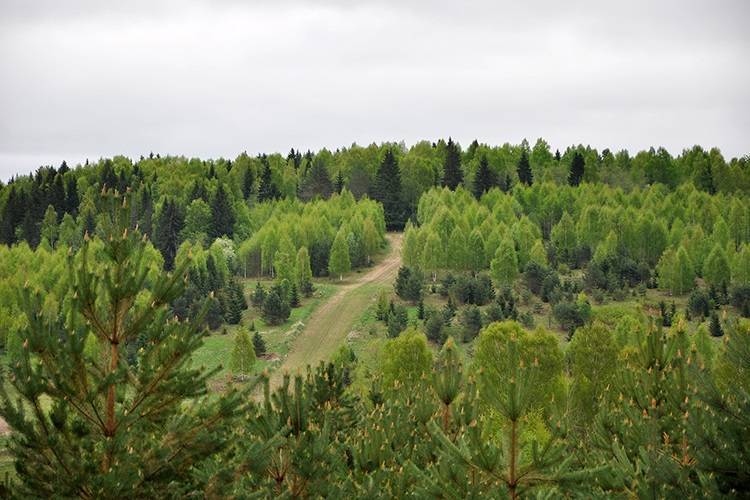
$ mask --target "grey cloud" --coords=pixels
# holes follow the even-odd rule
[[[117,154],[135,156],[151,152],[231,158],[239,152],[286,151],[291,147],[315,148],[403,139],[408,143],[450,135],[465,143],[476,137],[492,144],[544,136],[555,148],[581,142],[603,147],[640,149],[662,144],[675,153],[696,143],[720,147],[728,157],[748,154],[750,70],[747,65],[750,37],[745,25],[750,9],[746,2],[630,2],[611,5],[600,2],[478,2],[316,1],[193,1],[73,2],[4,0],[0,8],[0,178],[32,170],[42,163],[74,162]]]

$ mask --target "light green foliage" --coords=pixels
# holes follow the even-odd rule
[[[733,284],[742,286],[743,285],[750,285],[750,244],[743,244],[735,255],[732,270],[731,279]]]
[[[704,263],[703,270],[703,276],[707,283],[713,287],[720,288],[727,286],[730,282],[731,274],[730,264],[725,251],[719,243],[716,243]]]
[[[659,281],[660,287],[670,290],[674,295],[681,295],[687,293],[693,288],[695,279],[695,274],[692,262],[687,252],[684,247],[680,246],[676,253],[672,250],[668,250],[662,257],[657,268],[659,275]]]
[[[56,244],[58,236],[58,229],[57,214],[53,206],[49,205],[45,211],[41,226],[41,237],[47,240],[47,241],[52,247]]]
[[[493,279],[499,284],[511,284],[518,274],[518,260],[513,242],[510,238],[505,238],[500,244],[490,265],[490,272]]]
[[[415,384],[419,384],[423,377],[428,374],[432,366],[432,355],[428,347],[425,334],[414,328],[408,328],[397,337],[389,340],[384,347],[381,359],[380,370],[384,387],[393,388],[396,383],[402,386],[411,387]]]
[[[234,343],[231,355],[230,367],[233,374],[238,375],[246,375],[252,373],[253,367],[255,363],[256,359],[255,351],[249,334],[246,329],[242,328],[235,333]]]
[[[537,240],[532,247],[529,253],[529,261],[546,267],[548,263],[546,250],[542,241],[543,240]]]
[[[195,199],[187,206],[185,218],[185,224],[182,231],[182,237],[188,239],[200,242],[204,242],[207,238],[210,230],[212,215],[211,208],[206,202],[201,199]]]
[[[416,268],[421,266],[421,254],[422,250],[419,246],[419,237],[411,222],[407,222],[404,233],[402,251],[402,259],[405,266],[412,268]]]
[[[340,229],[335,238],[332,246],[328,269],[332,277],[336,277],[340,280],[343,279],[343,274],[348,273],[351,269],[351,264],[349,252],[349,248],[344,231],[344,228]]]
[[[549,396],[560,382],[563,364],[563,355],[556,337],[545,330],[541,329],[528,333],[516,321],[506,321],[491,324],[481,331],[477,342],[473,366],[474,372],[485,371],[480,380],[480,393],[493,393],[497,388],[507,386],[511,378],[514,369],[511,363],[509,348],[511,343],[517,347],[521,362],[528,367],[534,367],[536,374],[533,386],[527,388],[526,403],[530,406],[543,407],[549,403]]]

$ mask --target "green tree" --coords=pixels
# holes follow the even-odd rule
[[[424,248],[422,252],[422,268],[427,271],[431,272],[433,283],[436,279],[437,271],[441,269],[445,266],[445,251],[438,235],[433,231],[429,231],[426,239]]]
[[[51,246],[55,246],[58,236],[58,230],[57,213],[52,205],[48,205],[43,217],[40,231],[41,237],[46,239]]]
[[[185,222],[182,232],[182,238],[190,240],[203,242],[211,231],[212,217],[211,207],[201,199],[199,198],[192,201],[186,209]]]
[[[310,264],[310,259],[307,247],[303,246],[298,250],[296,260],[296,282],[300,291],[307,297],[311,296],[313,291],[312,272]]]
[[[432,366],[432,355],[429,349],[425,335],[413,327],[402,332],[398,337],[388,340],[384,347],[380,367],[383,383],[386,388],[393,388],[396,382],[408,388],[420,383],[421,378],[429,373]]]
[[[226,449],[241,401],[236,392],[206,399],[206,382],[214,373],[190,367],[191,354],[202,345],[202,330],[193,323],[172,320],[167,305],[182,294],[185,265],[170,274],[149,275],[143,256],[148,249],[139,231],[130,229],[129,199],[107,193],[102,202],[109,210],[100,252],[92,252],[92,240],[86,240],[80,254],[69,259],[69,285],[63,315],[42,315],[43,296],[29,287],[23,290],[23,307],[29,324],[22,334],[24,347],[21,359],[11,369],[12,376],[6,381],[15,391],[10,397],[3,383],[0,414],[16,432],[8,446],[15,459],[18,478],[15,494],[25,497],[162,497],[179,490],[199,490],[215,478],[214,473],[195,475],[207,459]],[[84,346],[91,333],[106,355],[94,358],[85,354]],[[126,363],[125,347],[140,338],[136,364]],[[42,409],[42,399],[48,401],[49,409]]]
[[[572,186],[578,186],[581,182],[584,176],[585,168],[585,163],[583,155],[582,156],[580,152],[576,151],[573,156],[571,163],[569,175],[568,179],[568,183]]]
[[[334,240],[331,250],[328,269],[331,276],[338,276],[339,280],[343,280],[343,274],[348,273],[351,269],[351,263],[349,253],[349,248],[343,226],[338,232]]]
[[[512,284],[518,274],[518,260],[512,239],[506,237],[501,242],[490,265],[490,272],[494,280],[499,284]]]
[[[334,187],[329,175],[328,170],[322,158],[316,158],[313,163],[302,183],[300,191],[300,199],[308,201],[318,197],[326,199],[330,197],[334,191]]]
[[[265,294],[265,295],[262,307],[262,317],[268,324],[277,325],[284,323],[289,317],[291,311],[288,303],[285,299],[283,290],[279,286],[275,286]]]
[[[520,182],[527,185],[531,185],[533,181],[533,176],[530,165],[528,157],[528,153],[525,148],[522,149],[520,158],[517,164],[517,174]]]
[[[256,353],[248,332],[243,327],[235,334],[233,347],[231,355],[230,367],[233,375],[247,375],[251,373],[256,360]]]
[[[399,230],[403,228],[407,217],[407,208],[403,201],[401,181],[401,176],[397,160],[392,150],[389,147],[386,151],[377,173],[374,183],[372,186],[371,195],[373,199],[382,203],[385,217],[386,227],[390,230]]]
[[[474,178],[473,191],[474,196],[478,199],[486,192],[490,189],[497,186],[498,183],[496,174],[490,168],[486,155],[483,155],[479,162],[479,166]]]
[[[219,184],[211,204],[211,225],[209,229],[209,237],[216,238],[226,236],[230,238],[234,235],[234,224],[236,219],[232,205],[228,195],[224,189],[223,185]]]
[[[256,331],[253,336],[252,340],[255,356],[258,357],[265,355],[267,349],[266,344],[263,338],[260,333],[261,332]]]
[[[731,277],[731,272],[729,260],[723,248],[717,243],[716,243],[704,263],[703,270],[703,276],[709,285],[713,286],[717,289],[721,289],[729,285]]]
[[[449,140],[445,147],[445,155],[443,167],[443,178],[442,185],[454,191],[463,181],[463,171],[461,166],[461,162],[459,146],[449,138]]]
[[[179,236],[184,226],[184,216],[175,200],[171,199],[165,199],[157,216],[155,231],[154,243],[156,247],[161,253],[164,259],[165,269],[170,270],[174,268],[174,261],[179,243]]]

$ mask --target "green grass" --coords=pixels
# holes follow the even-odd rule
[[[281,358],[287,354],[291,341],[297,336],[290,332],[295,324],[299,322],[305,323],[310,314],[316,309],[321,302],[326,300],[334,293],[337,287],[329,282],[315,282],[315,292],[311,298],[302,298],[300,307],[292,309],[289,319],[281,325],[273,326],[266,324],[260,316],[259,310],[251,305],[248,310],[244,311],[241,325],[224,325],[204,338],[204,344],[193,354],[192,361],[195,366],[203,366],[209,370],[219,370],[212,378],[213,385],[220,386],[223,380],[227,380],[229,373],[229,362],[235,335],[240,328],[249,328],[252,323],[265,340],[268,354],[273,354]],[[269,355],[269,359],[259,358],[255,365],[254,373],[259,374],[266,369],[273,369],[279,362]],[[248,299],[258,281],[250,279],[243,282],[244,290]],[[269,281],[260,281],[267,288],[273,283]]]

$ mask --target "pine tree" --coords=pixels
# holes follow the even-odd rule
[[[240,329],[235,335],[233,349],[232,349],[230,365],[231,370],[234,375],[247,375],[251,373],[256,360],[256,353],[248,332],[244,329]]]
[[[474,196],[478,199],[486,192],[490,189],[497,186],[498,183],[496,174],[490,168],[486,155],[483,155],[480,161],[478,169],[474,179],[473,192]]]
[[[209,235],[213,238],[218,238],[224,236],[231,238],[234,233],[233,227],[235,220],[234,210],[222,184],[219,184],[211,205],[212,221]]]
[[[89,238],[78,255],[69,257],[70,282],[62,315],[43,315],[43,295],[28,288],[23,290],[23,308],[29,324],[23,334],[23,353],[5,382],[15,389],[11,397],[2,384],[0,414],[16,432],[8,447],[16,461],[17,483],[14,494],[24,497],[163,497],[180,490],[199,490],[215,478],[213,473],[195,475],[205,461],[227,447],[241,400],[235,392],[206,399],[206,382],[214,373],[188,366],[191,355],[202,343],[202,330],[194,323],[172,320],[167,306],[183,292],[183,277],[187,263],[171,274],[153,275],[147,281],[148,268],[142,260],[147,247],[139,231],[130,229],[129,199],[107,193],[103,202],[110,209],[100,252],[94,252]],[[141,335],[144,339],[134,364],[127,364],[124,349]],[[84,349],[89,334],[94,336],[103,356],[91,357]],[[49,402],[49,409],[41,410],[41,398]],[[145,293],[149,300],[135,300]]]
[[[573,156],[571,163],[570,171],[568,181],[571,186],[578,186],[581,182],[584,176],[585,162],[583,157],[580,152],[576,151]]]
[[[461,161],[459,148],[457,144],[452,141],[450,137],[445,149],[444,169],[442,185],[454,191],[463,181],[463,172],[461,166]]]
[[[528,157],[528,153],[525,148],[521,151],[521,156],[518,162],[517,167],[517,171],[518,177],[520,182],[527,185],[531,185],[533,181],[533,176],[530,165]],[[506,187],[509,189],[510,186]]]
[[[371,195],[373,199],[382,203],[383,207],[387,230],[399,230],[403,228],[407,217],[407,209],[404,203],[403,199],[400,170],[396,159],[392,150],[389,147],[386,151],[377,173],[375,181],[372,186]]]
[[[351,269],[351,263],[349,253],[349,246],[346,238],[344,234],[344,228],[342,227],[338,232],[334,240],[331,250],[328,269],[331,276],[335,277],[338,276],[339,280],[343,280],[343,274],[348,273]]]
[[[260,333],[256,331],[253,336],[252,341],[255,355],[258,357],[265,355],[267,347],[265,342]]]

